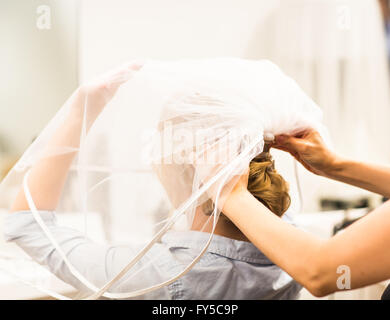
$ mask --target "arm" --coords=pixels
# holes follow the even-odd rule
[[[131,72],[141,69],[139,64],[133,63],[104,76],[97,80],[76,90],[69,100],[70,106],[70,110],[69,115],[56,131],[48,145],[46,150],[51,150],[60,149],[65,147],[75,151],[54,155],[45,155],[32,168],[30,174],[28,184],[38,210],[54,210],[57,206],[71,165],[77,153],[80,143],[80,139],[84,125],[87,132],[107,103],[111,100],[121,84],[128,80]],[[12,212],[30,210],[22,188],[18,194],[11,209]]]
[[[39,210],[53,210],[57,207],[69,170],[77,151],[56,155],[43,156],[35,165],[31,170],[28,183],[32,195],[36,205]],[[78,113],[72,112],[66,120],[62,123],[53,136],[47,147],[48,151],[54,148],[68,147],[74,149],[79,149],[81,132],[83,125],[83,121],[82,112]],[[11,209],[12,212],[30,210],[24,194],[23,188],[21,188]],[[82,110],[85,99],[86,92],[82,89],[78,89],[71,98],[72,110],[79,108]]]
[[[140,250],[142,246],[129,245],[111,246],[99,244],[85,237],[84,233],[57,224],[55,212],[40,211],[40,215],[46,225],[59,243],[67,258],[74,268],[96,287],[100,288],[117,275]],[[6,217],[3,226],[5,240],[13,242],[38,263],[44,265],[60,279],[82,292],[89,295],[93,292],[75,277],[51,242],[44,233],[30,212],[17,212]],[[138,262],[136,266],[111,289],[110,293],[119,293],[128,292],[151,286],[164,281],[158,272],[154,272],[155,264],[151,264],[149,259],[145,257]],[[160,290],[156,293],[163,298],[170,298],[166,290]],[[154,299],[156,292],[143,296],[144,299]],[[146,277],[134,277],[139,271],[149,275]]]
[[[326,177],[342,182],[362,188],[375,193],[380,194],[390,199],[390,167],[387,166],[360,162],[341,158],[333,169],[328,170]]]
[[[260,250],[315,295],[322,296],[337,291],[338,267],[344,265],[348,266],[351,271],[351,288],[357,288],[390,278],[390,251],[388,247],[390,240],[390,203],[385,204],[329,240],[323,240],[290,225],[274,215],[247,191],[247,176],[243,176],[227,199],[224,206],[223,211]],[[390,192],[390,168],[361,163],[341,158],[327,149],[318,133],[314,131],[309,131],[295,137],[287,136],[278,136],[273,146],[290,153],[310,171],[316,174],[331,178],[389,196]]]
[[[328,240],[324,240],[301,230],[285,222],[271,212],[247,191],[245,181],[241,180],[230,195],[224,205],[223,211],[249,239],[257,247],[271,260],[292,276],[315,296],[324,296],[339,290],[337,286],[337,281],[341,274],[337,273],[339,266],[349,266],[351,273],[351,289],[358,288],[390,278],[390,251],[388,247],[390,239],[390,202],[375,210],[369,215],[350,226],[343,232]],[[364,234],[364,241],[361,240]]]
[[[390,166],[386,166],[366,163],[350,160],[339,156],[328,150],[317,131],[309,131],[303,133],[299,136],[294,137],[281,135],[276,137],[276,142],[273,147],[289,152],[292,155],[308,170],[316,174],[342,182],[353,185],[384,196],[390,199]]]

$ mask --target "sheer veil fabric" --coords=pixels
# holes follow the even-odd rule
[[[50,141],[72,111],[70,98],[25,153],[0,186],[2,191],[7,190],[8,199],[14,199],[18,190],[23,187],[30,209],[46,235],[61,253],[61,249],[39,216],[33,195],[29,189],[29,171],[42,159],[77,152],[77,156],[73,162],[57,210],[57,215],[66,214],[85,217],[85,227],[89,225],[89,215],[95,212],[104,223],[104,235],[106,242],[133,244],[139,251],[112,281],[103,286],[92,283],[63,257],[70,271],[77,278],[91,291],[90,300],[102,296],[119,299],[138,296],[165,286],[189,271],[207,249],[208,244],[212,241],[213,232],[191,264],[182,266],[173,277],[156,270],[155,262],[159,257],[159,240],[169,229],[190,230],[198,208],[210,198],[214,204],[214,212],[203,227],[213,231],[224,202],[237,178],[248,168],[249,162],[264,149],[264,134],[293,134],[309,128],[317,129],[327,140],[326,130],[322,124],[322,111],[299,87],[294,80],[288,77],[272,62],[264,60],[257,61],[234,58],[217,58],[204,60],[156,61],[145,61],[139,71],[131,73],[112,71],[111,83],[121,82],[121,87],[96,119],[96,107],[87,94],[84,104],[84,124],[80,134],[79,147],[51,145]],[[161,282],[141,284],[131,292],[117,292],[114,285],[126,274],[135,277],[147,277],[146,269],[136,269],[137,261],[146,257],[152,270],[161,273]]]

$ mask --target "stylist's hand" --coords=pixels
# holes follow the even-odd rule
[[[313,130],[309,130],[301,133],[295,136],[280,135],[275,137],[275,142],[272,147],[288,152],[293,156],[308,170],[318,175],[326,176],[337,167],[337,156],[327,148],[323,140],[318,132]]]
[[[239,203],[241,199],[245,197],[249,192],[247,188],[248,187],[249,171],[249,167],[241,176],[237,176],[232,179],[225,187],[223,191],[224,199],[222,203],[222,212],[228,214],[231,210],[233,208]]]

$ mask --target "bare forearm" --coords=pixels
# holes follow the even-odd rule
[[[331,169],[330,167],[326,175],[326,177],[362,188],[372,192],[380,194],[390,199],[390,167],[386,166],[360,162],[346,159],[339,159]]]
[[[81,132],[83,125],[83,120],[82,113],[78,113],[72,112],[78,108],[82,109],[83,96],[76,91],[72,101],[72,111],[66,120],[57,130],[49,143],[46,147],[45,152],[41,158],[31,169],[28,181],[28,185],[36,207],[40,210],[54,210],[57,206],[70,168],[79,148]],[[22,188],[18,194],[11,209],[12,212],[29,210],[29,206],[26,200],[25,194]]]
[[[320,254],[324,241],[287,223],[275,215],[264,206],[248,192],[244,192],[237,196],[228,199],[225,204],[224,208],[224,212],[248,238],[251,242],[263,252],[266,256],[292,276],[297,281],[310,290],[314,284],[319,273],[317,269],[317,263],[320,258]]]
[[[330,239],[321,239],[288,224],[272,213],[248,192],[241,192],[228,198],[223,208],[224,212],[247,237],[250,241],[274,262],[288,273],[312,293],[317,296],[323,296],[345,288],[338,287],[337,282],[340,277],[339,270],[340,266],[346,266],[351,272],[351,289],[359,288],[390,278],[390,254],[388,248],[388,244],[390,240],[390,235],[388,231],[390,227],[390,202],[376,209],[366,217],[358,221],[341,233]]]

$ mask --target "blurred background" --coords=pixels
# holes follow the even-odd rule
[[[390,13],[388,0],[166,0],[162,1],[154,0],[0,0],[0,181],[75,89],[82,83],[113,67],[131,59],[146,58],[165,60],[230,56],[252,59],[268,59],[276,63],[302,87],[305,91],[323,110],[325,124],[329,127],[334,149],[339,153],[352,158],[382,163],[390,163],[390,124],[390,92],[389,69],[390,45]],[[321,236],[328,237],[344,228],[385,200],[371,193],[312,175],[298,165],[298,176],[304,202],[299,201],[298,188],[292,158],[275,150],[276,166],[290,183],[293,200],[291,212],[296,214],[296,221],[301,227]],[[358,298],[363,299],[377,299],[383,289],[383,283],[368,288],[330,296],[326,299]],[[115,220],[109,231],[105,230],[107,238],[115,234]],[[313,298],[305,292],[301,298]],[[19,291],[15,289],[15,297],[21,297]],[[0,202],[0,209],[8,204]],[[26,292],[23,297],[31,297]],[[127,222],[131,225],[130,215]]]

